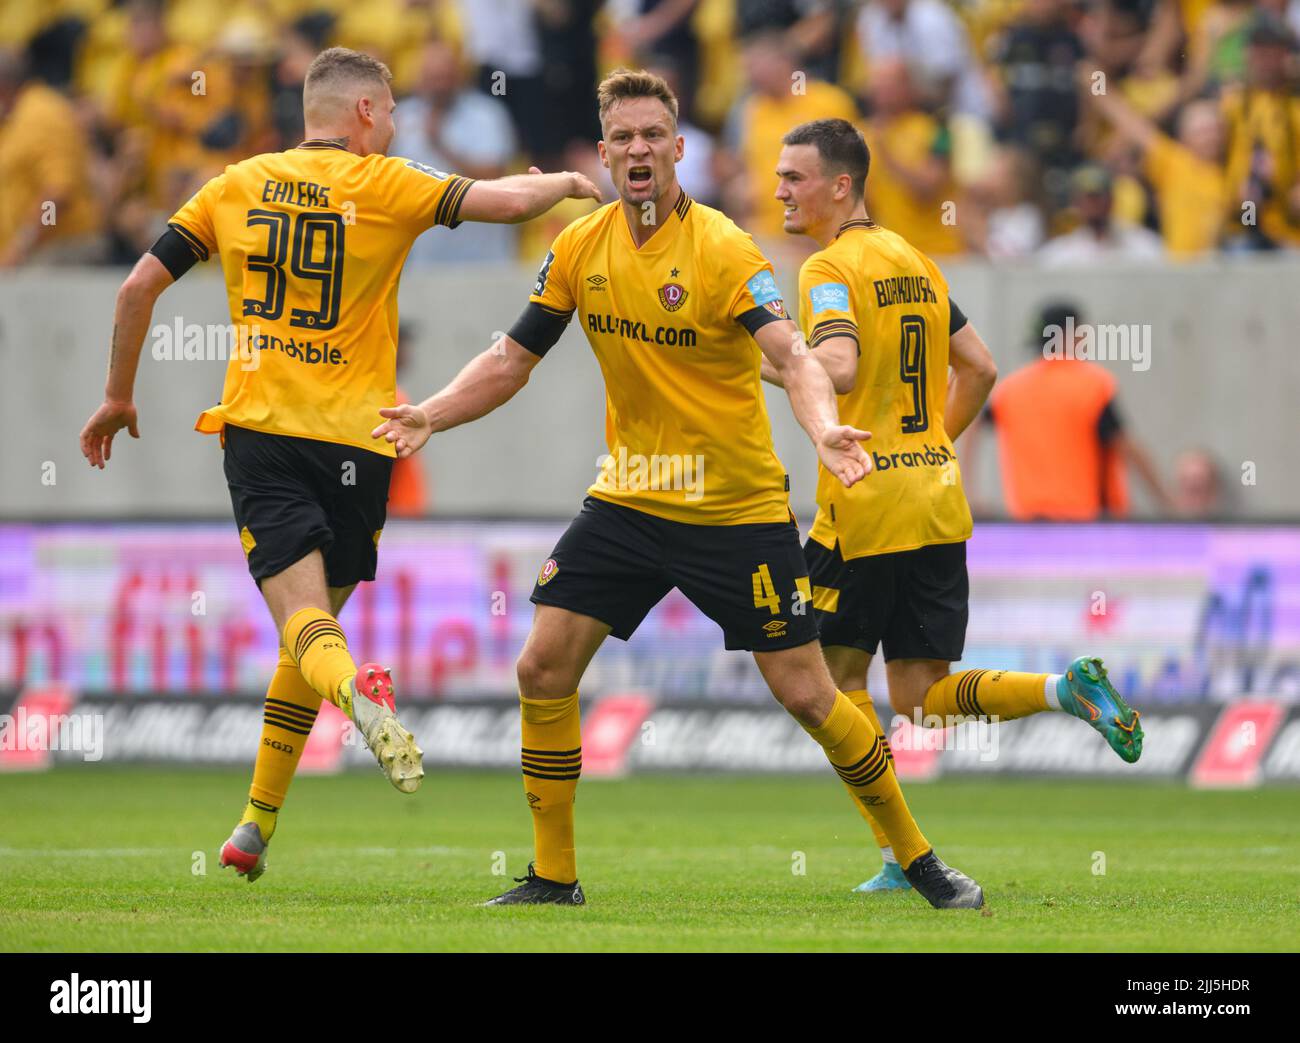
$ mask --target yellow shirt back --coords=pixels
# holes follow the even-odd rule
[[[838,397],[840,421],[872,432],[864,448],[872,458],[873,472],[849,490],[821,466],[817,493],[818,511],[810,536],[829,549],[839,540],[842,557],[848,559],[964,540],[971,536],[972,523],[956,457],[944,426],[949,350],[950,305],[946,281],[936,264],[900,236],[869,221],[849,221],[826,248],[812,255],[800,269],[799,320],[811,349],[835,336],[857,336],[860,352],[854,390]]]
[[[556,239],[539,274],[531,301],[566,319],[575,311],[601,368],[607,393],[606,434],[609,454],[589,495],[664,518],[694,524],[718,525],[789,521],[786,474],[775,453],[760,380],[760,350],[740,318],[757,308],[785,316],[772,269],[751,238],[722,213],[692,201],[683,193],[670,217],[640,249],[636,248],[620,203],[611,203],[569,225]]]
[[[460,205],[472,181],[404,159],[373,154],[362,158],[329,142],[306,142],[295,149],[257,156],[231,166],[207,183],[171,220],[201,259],[219,251],[233,326],[247,328],[246,352],[231,352],[220,403],[199,416],[196,430],[216,434],[227,423],[260,431],[351,445],[392,456],[393,446],[369,437],[379,409],[395,402],[397,291],[402,266],[414,239],[433,224],[455,226]]]

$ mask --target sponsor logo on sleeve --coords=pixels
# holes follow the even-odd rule
[[[810,293],[813,315],[826,311],[849,311],[849,296],[848,287],[841,283],[824,283],[812,287]]]
[[[533,295],[539,297],[544,295],[550,268],[555,258],[553,250],[548,252],[538,273],[533,290]]]
[[[773,275],[770,271],[764,270],[757,273],[747,281],[746,286],[756,305],[761,306],[780,299],[781,295]]]
[[[425,174],[438,180],[447,180],[450,175],[423,163],[413,160],[408,160],[406,165]]]

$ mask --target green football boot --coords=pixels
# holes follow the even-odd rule
[[[1101,659],[1093,657],[1081,657],[1073,661],[1057,683],[1057,696],[1063,710],[1086,722],[1103,737],[1119,757],[1127,763],[1135,763],[1141,756],[1144,734],[1140,724],[1140,713],[1130,708],[1110,683]]]

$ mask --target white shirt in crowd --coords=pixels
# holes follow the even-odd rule
[[[1098,237],[1088,226],[1083,226],[1070,233],[1051,240],[1040,249],[1038,259],[1045,267],[1092,266],[1117,261],[1160,262],[1164,257],[1163,243],[1159,236],[1144,227],[1112,223],[1104,236]]]

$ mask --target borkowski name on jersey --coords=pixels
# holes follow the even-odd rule
[[[854,389],[838,398],[841,422],[872,432],[872,440],[864,446],[873,460],[873,473],[848,490],[823,468],[819,471],[817,516],[809,535],[830,550],[838,543],[845,560],[968,539],[972,520],[962,487],[959,463],[944,426],[951,312],[946,281],[936,264],[898,235],[869,221],[849,221],[833,241],[806,261],[800,273],[800,324],[812,349],[834,337],[856,337],[860,349]]]

